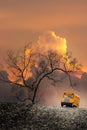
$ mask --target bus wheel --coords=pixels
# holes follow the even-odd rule
[[[63,104],[61,102],[61,107],[63,107]]]

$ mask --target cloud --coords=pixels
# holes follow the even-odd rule
[[[48,31],[44,33],[40,36],[39,37],[38,41],[40,48],[41,46],[43,50],[46,51],[50,50],[57,51],[61,54],[62,54],[66,53],[67,49],[66,39],[56,35],[55,32],[51,31]]]

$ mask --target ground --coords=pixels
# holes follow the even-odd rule
[[[0,130],[87,130],[87,109],[85,108],[64,108],[51,106],[47,106],[38,104],[34,105],[17,104],[5,103],[0,103]]]

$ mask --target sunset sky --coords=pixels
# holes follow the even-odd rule
[[[51,31],[55,32],[56,35],[62,37],[66,39],[67,45],[68,50],[72,52],[73,56],[77,58],[80,63],[84,65],[84,69],[85,68],[87,67],[87,0],[0,0],[0,51],[1,55],[7,50],[5,49],[14,48],[18,48],[22,46],[25,43],[29,41],[37,41],[40,35],[42,35],[44,32]]]

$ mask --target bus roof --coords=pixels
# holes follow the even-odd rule
[[[69,91],[65,91],[64,94],[74,94],[74,92]]]

